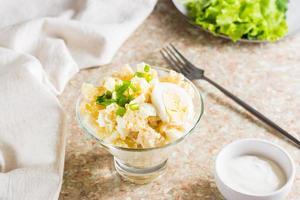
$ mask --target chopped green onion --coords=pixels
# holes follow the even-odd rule
[[[139,91],[139,88],[138,88],[133,85],[132,85],[130,81],[125,80],[125,81],[122,82],[122,84],[118,85],[115,86],[115,91],[113,91],[113,93],[110,91],[106,91],[105,94],[102,95],[97,97],[96,102],[98,104],[105,106],[105,107],[113,103],[117,103],[119,106],[124,108],[127,103],[128,105],[130,101],[134,99],[134,94],[131,94],[129,90],[130,87],[133,91],[135,93]],[[143,77],[147,80],[148,80],[147,77],[149,77],[149,74],[147,73],[139,72],[138,75]],[[114,96],[113,94],[114,92]]]
[[[116,101],[112,99],[112,93],[110,91],[106,91],[105,94],[102,95],[97,97],[96,102],[98,104],[105,106],[107,106],[115,102]]]
[[[106,91],[105,94],[106,98],[112,98],[112,92],[108,91]]]
[[[117,99],[117,104],[122,107],[123,107],[128,103],[130,102],[129,98],[123,95],[120,95]]]
[[[145,73],[141,72],[137,72],[134,74],[138,77],[143,78]]]
[[[123,107],[119,107],[116,112],[116,115],[120,116],[124,116],[125,112],[126,114],[126,109]]]
[[[151,68],[148,64],[145,64],[144,69],[145,72],[149,72]]]
[[[121,85],[117,85],[115,88],[116,96],[116,102],[119,106],[123,107],[131,101],[133,97],[130,95],[126,94],[126,91],[127,93],[129,88],[135,88],[132,85],[130,81],[124,80],[126,81],[123,81]]]
[[[131,82],[129,81],[123,81],[122,85],[117,85],[115,88],[116,93],[118,94],[122,94],[128,89],[131,84]]]
[[[130,95],[128,97],[129,102],[134,99],[134,96]]]
[[[131,84],[130,87],[133,91],[134,92],[139,92],[139,88],[138,88]]]
[[[111,99],[107,99],[109,100],[106,100],[100,103],[100,105],[107,106],[113,103],[115,103],[115,101]]]
[[[135,76],[146,79],[149,83],[152,79],[152,77],[149,73],[145,72],[137,72],[136,71]]]
[[[136,103],[131,103],[133,104],[129,104],[129,108],[133,111],[138,110],[139,109],[139,105]]]
[[[150,74],[146,74],[145,79],[148,81],[146,82],[150,82],[152,80],[152,76]]]
[[[101,102],[103,102],[105,98],[105,95],[100,95],[102,96],[98,96],[96,99],[96,103],[101,104]]]

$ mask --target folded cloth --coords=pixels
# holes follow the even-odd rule
[[[65,116],[56,96],[62,92],[69,79],[82,68],[101,65],[109,63],[116,51],[126,39],[149,14],[155,5],[156,0],[33,0],[26,1],[19,0],[0,0],[0,134],[0,200],[50,200],[58,198],[62,180],[65,146]]]

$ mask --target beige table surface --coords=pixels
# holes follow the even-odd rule
[[[141,199],[197,199],[206,200],[223,199],[216,187],[213,176],[214,160],[219,150],[228,143],[238,139],[251,137],[266,139],[282,146],[288,151],[296,163],[297,171],[296,178],[291,192],[287,200],[300,200],[300,151],[277,136],[275,132],[256,120],[214,88],[202,80],[198,85],[204,98],[205,110],[198,129],[176,148],[169,160],[169,167],[166,174],[161,178],[147,185],[136,185],[122,181],[114,169],[112,156],[91,140],[87,140],[85,134],[80,129],[75,119],[75,102],[78,96],[81,84],[86,80],[99,76],[99,69],[95,68],[80,72],[71,80],[60,98],[68,116],[68,133],[65,162],[64,180],[59,200],[114,199],[118,200]],[[300,33],[273,44],[240,44],[216,38],[206,33],[197,31],[183,20],[170,1],[164,0],[158,2],[154,11],[138,30],[126,41],[114,58],[111,64],[103,67],[108,69],[114,66],[119,66],[125,63],[136,63],[144,61],[156,66],[167,66],[159,53],[162,46],[171,42],[197,65],[205,69],[207,75],[252,105],[272,119],[291,133],[300,138]]]

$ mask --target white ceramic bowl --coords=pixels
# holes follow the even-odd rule
[[[215,164],[215,179],[218,189],[227,200],[281,200],[285,198],[289,192],[292,186],[295,176],[295,166],[293,161],[286,151],[284,149],[277,145],[267,141],[259,139],[243,139],[231,143],[224,147],[219,153],[216,159]],[[286,183],[282,187],[275,191],[270,193],[261,195],[249,194],[244,193],[236,190],[224,183],[224,178],[222,178],[224,174],[224,164],[233,158],[239,156],[245,155],[249,154],[262,156],[271,160],[278,164],[284,172],[287,178]]]

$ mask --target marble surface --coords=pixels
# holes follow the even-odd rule
[[[79,127],[75,119],[75,103],[79,93],[79,88],[84,81],[99,76],[99,67],[79,72],[69,83],[60,99],[68,117],[68,134],[65,162],[64,180],[59,200],[75,200],[114,199],[119,200],[152,199],[188,199],[215,200],[223,198],[216,188],[213,175],[214,159],[222,147],[234,140],[251,137],[266,139],[278,144],[286,149],[295,161],[297,170],[296,178],[292,190],[287,200],[300,200],[300,151],[279,137],[277,133],[259,122],[213,87],[203,81],[197,83],[198,87],[204,98],[205,112],[196,131],[177,147],[169,159],[169,167],[166,174],[161,178],[147,185],[136,185],[122,181],[114,169],[112,156],[92,140],[88,140],[83,132]],[[109,68],[127,63],[136,63],[144,61],[157,66],[168,66],[158,52],[162,46],[171,42],[179,49],[195,64],[205,69],[207,76],[218,82],[268,116],[291,133],[300,138],[300,33],[273,44],[247,44],[235,43],[222,39],[216,38],[206,33],[197,31],[185,22],[174,8],[170,1],[163,0],[158,2],[154,11],[144,23],[125,43],[114,58],[111,64],[102,67]]]

